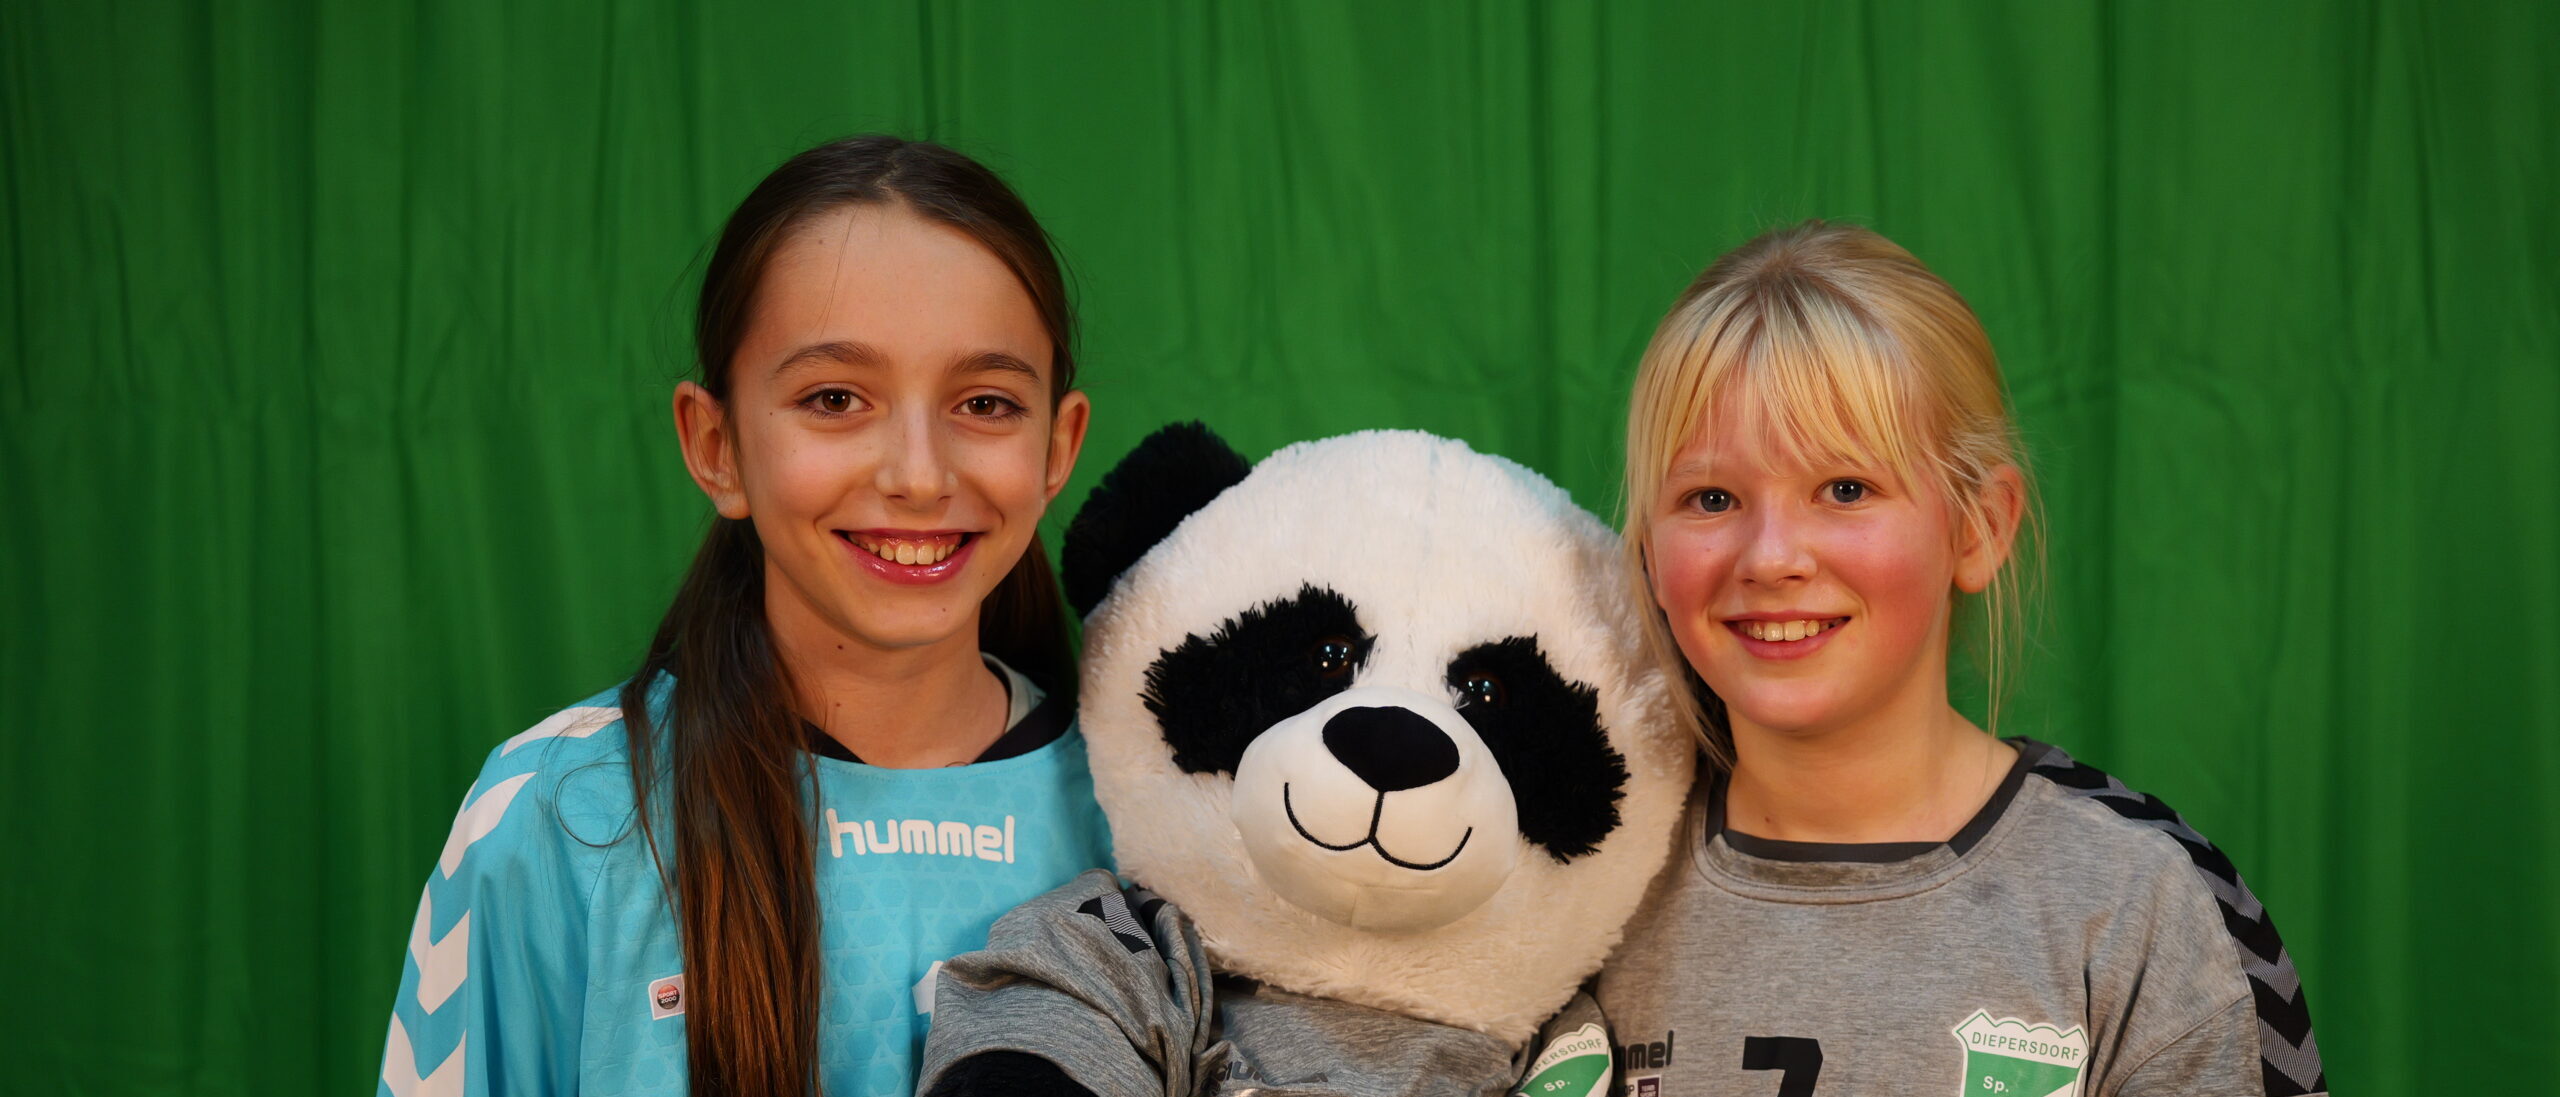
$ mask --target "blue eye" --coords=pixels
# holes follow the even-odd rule
[[[1720,513],[1730,510],[1734,503],[1733,497],[1723,489],[1710,488],[1693,493],[1691,497],[1692,503],[1702,511],[1710,513]]]
[[[1843,479],[1830,482],[1827,487],[1834,502],[1845,504],[1857,503],[1865,497],[1869,489],[1865,484],[1854,480]]]

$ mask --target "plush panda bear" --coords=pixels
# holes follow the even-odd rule
[[[1105,477],[1072,524],[1062,554],[1064,586],[1086,621],[1079,718],[1122,872],[1140,891],[1095,872],[999,921],[988,948],[945,965],[925,1062],[930,1092],[1479,1092],[1517,1077],[1522,1046],[1600,964],[1667,851],[1691,775],[1693,749],[1670,720],[1665,678],[1642,654],[1636,594],[1613,533],[1533,471],[1450,440],[1408,431],[1367,432],[1289,446],[1253,467],[1204,428],[1192,423],[1159,430]]]

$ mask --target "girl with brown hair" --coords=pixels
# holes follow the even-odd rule
[[[410,939],[381,1075],[383,1093],[905,1094],[929,1015],[932,964],[980,944],[996,916],[1086,868],[1109,863],[1109,841],[1073,727],[1066,620],[1035,526],[1072,471],[1090,410],[1074,383],[1071,312],[1049,240],[1018,197],[984,166],[936,144],[864,136],[808,149],[770,174],[731,215],[706,270],[695,331],[700,377],[677,386],[672,409],[686,466],[718,517],[632,678],[509,739],[490,755],[428,880]]]

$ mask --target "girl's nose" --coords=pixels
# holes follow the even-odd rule
[[[1808,579],[1815,573],[1815,563],[1800,522],[1789,515],[1764,510],[1754,517],[1748,540],[1737,566],[1738,577],[1747,583],[1771,585]]]
[[[875,488],[890,499],[916,504],[936,502],[951,493],[954,471],[944,450],[945,438],[925,416],[901,415],[892,422],[890,441],[875,473]]]

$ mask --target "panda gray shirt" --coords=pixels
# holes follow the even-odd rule
[[[987,1053],[1023,1053],[1049,1062],[1081,1089],[1107,1097],[1220,1095],[1270,1097],[1478,1097],[1506,1092],[1526,1056],[1484,1034],[1352,1004],[1282,991],[1211,972],[1197,931],[1178,909],[1142,889],[1124,889],[1109,872],[1093,870],[999,918],[983,951],[960,955],[942,965],[934,990],[935,1016],[925,1047],[918,1094],[978,1093],[983,1083],[948,1085],[962,1062]]]
[[[1720,780],[1700,779],[1676,850],[1593,989],[1619,1046],[1619,1092],[1635,1097],[1741,1093],[2045,1097],[2288,1095],[2327,1089],[2298,979],[2269,918],[2224,856],[2161,804],[2044,744],[2014,739],[2021,755],[1990,803],[1950,842],[1842,846],[1770,841],[1723,830]]]

